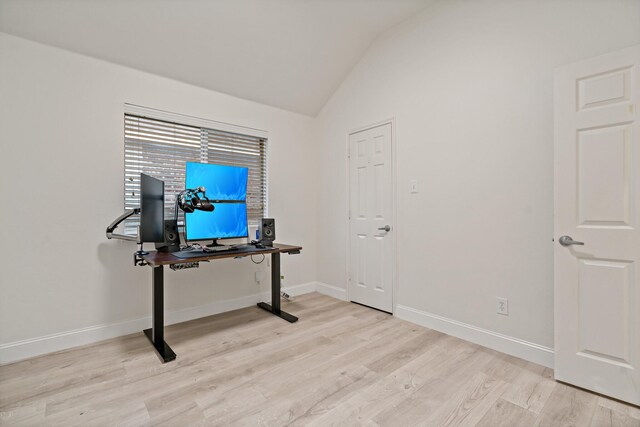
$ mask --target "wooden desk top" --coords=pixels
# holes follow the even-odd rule
[[[170,264],[176,264],[192,262],[205,261],[216,259],[243,257],[255,255],[278,253],[284,253],[299,252],[303,247],[276,243],[274,242],[273,247],[266,247],[263,249],[256,249],[249,252],[240,252],[231,250],[227,251],[209,253],[205,254],[201,257],[184,258],[179,258],[167,252],[151,252],[146,255],[140,257],[152,266],[158,266]]]

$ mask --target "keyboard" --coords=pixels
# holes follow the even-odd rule
[[[206,253],[199,249],[193,250],[195,249],[189,249],[185,250],[176,252],[173,252],[172,255],[178,258],[185,259],[199,257],[203,257],[207,255]]]
[[[214,246],[210,248],[207,248],[208,252],[206,252],[201,249],[186,249],[183,251],[174,252],[171,254],[177,258],[185,259],[190,258],[195,258],[206,257],[207,255],[214,254],[220,252],[246,253],[251,252],[258,252],[262,249],[257,248],[252,245],[240,244],[241,245],[225,246]]]
[[[209,254],[217,253],[222,252],[237,252],[244,253],[258,250],[251,245],[241,244],[238,245],[218,246],[212,247],[208,247],[206,252],[201,249],[188,249],[172,253],[175,257],[183,259],[202,257],[205,257]]]
[[[205,247],[207,248],[203,251],[206,253],[213,253],[218,252],[231,250],[235,249],[234,246],[228,246],[224,245],[226,246],[219,246]]]

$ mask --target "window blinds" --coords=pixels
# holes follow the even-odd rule
[[[247,212],[249,225],[256,225],[265,214],[267,192],[266,183],[266,139],[259,137],[188,125],[130,114],[125,114],[125,170],[124,197],[125,209],[139,208],[140,172],[165,181],[165,219],[173,218],[176,194],[185,188],[185,162],[195,162],[220,164],[249,167],[249,174],[247,193]],[[125,233],[135,235],[138,223],[135,218],[125,223]]]

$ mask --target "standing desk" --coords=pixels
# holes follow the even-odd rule
[[[298,254],[303,247],[281,244],[274,244],[273,247],[267,247],[260,249],[252,247],[239,250],[231,250],[214,253],[203,253],[202,257],[193,257],[184,259],[176,257],[169,252],[154,252],[138,257],[152,268],[152,281],[153,285],[152,298],[152,328],[143,331],[162,359],[164,363],[174,360],[177,356],[164,340],[164,265],[211,261],[226,258],[237,258],[255,255],[271,255],[271,304],[261,302],[256,305],[261,308],[292,323],[298,321],[297,317],[281,310],[280,299],[281,286],[280,253]]]

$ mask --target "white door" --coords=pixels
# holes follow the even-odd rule
[[[640,404],[640,132],[638,116],[640,84],[640,45],[620,51],[566,66],[556,71],[555,88],[555,113],[556,125],[555,148],[555,273],[555,375],[556,379],[636,404]]]
[[[391,124],[388,123],[349,135],[350,212],[350,226],[349,237],[350,249],[349,300],[392,313],[393,303],[392,299],[394,258],[393,241],[393,214],[392,151]]]

